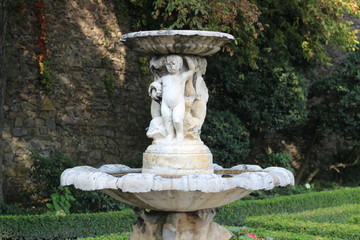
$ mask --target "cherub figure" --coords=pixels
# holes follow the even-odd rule
[[[167,140],[173,140],[175,137],[177,141],[182,141],[184,138],[184,129],[185,105],[185,86],[188,81],[192,81],[195,70],[195,65],[193,61],[190,57],[184,57],[187,62],[189,70],[183,72],[179,70],[181,70],[183,66],[183,57],[176,55],[170,55],[166,57],[165,65],[168,73],[165,75],[159,78],[151,84],[149,89],[157,89],[160,87],[158,86],[159,82],[162,86],[162,94],[160,108],[161,115],[166,131],[166,136]]]

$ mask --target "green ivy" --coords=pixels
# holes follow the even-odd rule
[[[109,74],[110,73],[106,73],[103,80],[104,82],[105,88],[107,91],[109,98],[112,99],[115,95],[115,80],[114,76]]]

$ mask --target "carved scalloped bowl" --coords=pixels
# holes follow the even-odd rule
[[[203,56],[209,56],[219,51],[224,44],[235,39],[232,35],[220,32],[185,30],[159,30],[155,31],[144,31],[129,33],[122,36],[121,41],[133,50],[147,54],[159,55],[170,54],[185,54]]]
[[[175,178],[168,178],[153,174],[131,173],[125,175],[121,177],[116,177],[112,175],[124,172],[131,172],[131,168],[118,164],[105,165],[100,168],[95,168],[87,166],[77,167],[65,170],[61,176],[61,186],[73,185],[79,189],[87,191],[96,190],[101,190],[116,199],[137,207],[161,211],[171,211],[186,212],[219,207],[225,205],[242,198],[256,190],[269,190],[278,186],[283,186],[294,185],[294,178],[292,173],[284,168],[276,167],[271,167],[263,169],[255,165],[238,165],[232,168],[234,170],[246,170],[243,173],[225,177],[219,174],[190,174]],[[215,166],[216,168],[221,170],[221,166]]]

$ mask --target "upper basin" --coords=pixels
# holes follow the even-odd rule
[[[129,33],[122,36],[121,39],[126,45],[136,51],[148,54],[158,55],[173,54],[185,54],[201,56],[209,56],[219,51],[224,44],[235,39],[232,35],[220,32],[208,31],[186,30],[158,30],[154,31],[144,31]]]

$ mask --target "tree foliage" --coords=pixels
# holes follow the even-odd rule
[[[249,151],[249,134],[248,132],[236,115],[228,111],[223,111],[209,110],[207,116],[206,123],[202,130],[202,139],[205,143],[211,150],[213,155],[214,162],[224,167],[229,167],[233,166],[242,161],[246,158]]]
[[[232,34],[236,40],[225,48],[229,53],[219,53],[209,59],[206,80],[210,92],[209,109],[214,109],[214,113],[222,114],[225,105],[235,122],[228,131],[240,130],[249,134],[249,143],[247,151],[260,147],[256,141],[269,135],[280,134],[285,137],[284,141],[293,141],[294,130],[300,135],[296,144],[303,144],[298,149],[302,151],[300,161],[307,162],[302,169],[307,170],[309,160],[313,156],[306,151],[312,151],[321,138],[317,131],[323,129],[331,130],[353,139],[359,139],[358,123],[359,96],[356,63],[349,69],[350,63],[341,66],[342,71],[335,71],[335,75],[316,81],[307,74],[308,70],[319,64],[327,64],[332,62],[327,50],[329,46],[346,51],[355,51],[358,47],[358,30],[354,29],[352,19],[360,16],[358,0],[295,0],[291,1],[271,0],[240,0],[218,1],[205,0],[195,1],[176,0],[172,1],[154,0],[153,5],[151,28],[208,30],[226,32]],[[207,139],[206,135],[212,127],[211,137],[217,126],[213,122],[224,121],[210,114],[211,121],[205,122],[203,138]],[[250,154],[255,158],[270,146],[262,146],[264,150]],[[268,161],[273,156],[263,157],[254,162]],[[211,148],[219,150],[224,148],[214,144]],[[230,162],[235,161],[229,157]]]
[[[236,37],[236,47],[231,47],[240,63],[246,63],[256,68],[255,60],[261,57],[260,52],[265,49],[278,52],[284,57],[299,61],[315,59],[325,62],[330,60],[326,53],[326,45],[334,45],[345,50],[354,50],[358,44],[357,31],[351,28],[353,21],[347,20],[348,16],[360,16],[359,7],[356,0],[341,1],[337,0],[328,1],[324,0],[297,0],[284,2],[280,0],[243,0],[217,1],[205,0],[197,1],[193,0],[189,1],[179,0],[172,1],[154,0],[153,18],[159,20],[160,27],[167,29],[190,29],[220,31],[230,33]]]
[[[315,101],[312,105],[313,113],[312,117],[319,123],[318,127],[322,130],[331,131],[338,133],[346,138],[360,141],[360,50],[349,55],[350,56],[337,66],[334,72],[328,76],[314,83],[314,85],[311,89],[312,93],[312,97]]]

